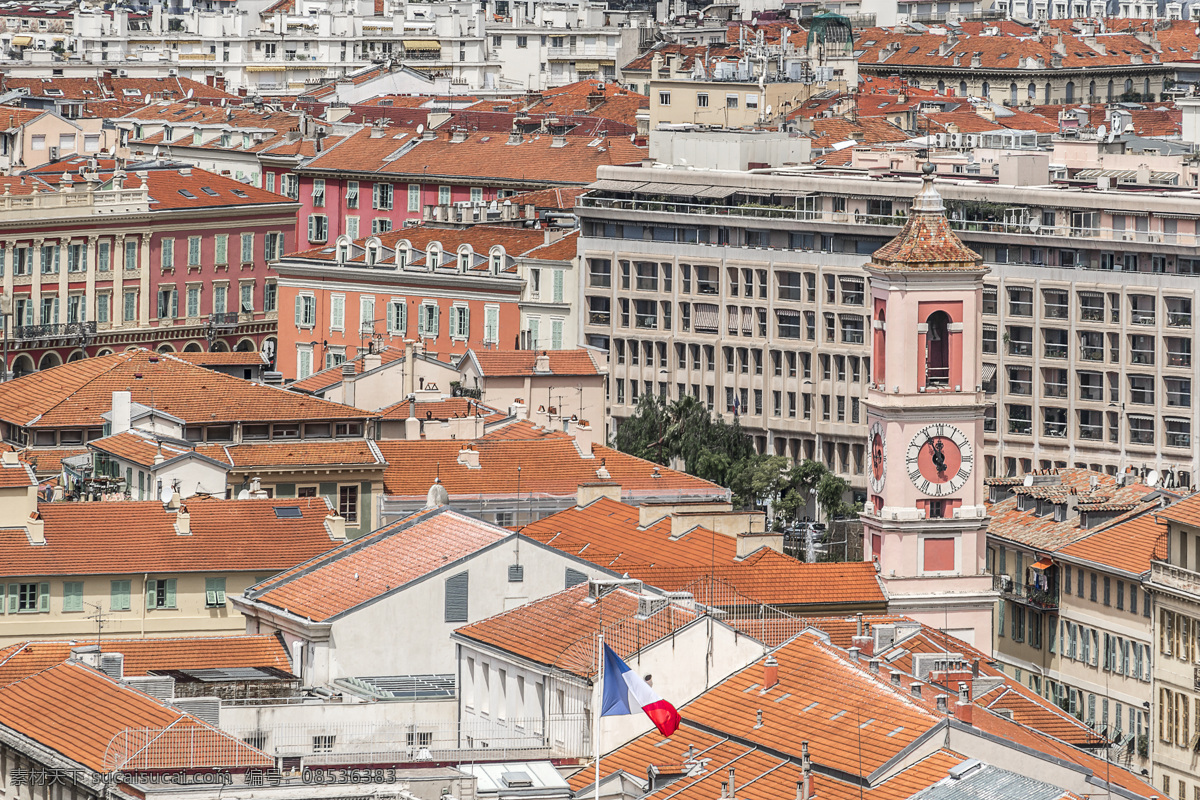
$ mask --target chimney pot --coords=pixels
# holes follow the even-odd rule
[[[859,648],[855,647],[851,647],[848,651],[849,656],[852,661],[856,663],[859,661],[860,653]]]
[[[191,535],[190,524],[190,514],[186,505],[181,504],[176,514],[175,527],[177,535]]]
[[[921,697],[922,689],[922,685],[918,682],[914,682],[910,685],[910,689],[912,696],[917,697]]]
[[[769,690],[778,684],[778,664],[773,655],[768,655],[764,665],[763,691]]]

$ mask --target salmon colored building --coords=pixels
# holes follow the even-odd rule
[[[519,266],[524,259],[545,260],[545,251],[557,234],[519,228],[480,225],[465,229],[418,225],[354,241],[344,236],[326,246],[290,255],[278,263],[281,308],[285,310],[279,326],[280,347],[277,368],[288,379],[301,380],[316,372],[356,357],[360,350],[402,347],[405,340],[423,341],[426,353],[446,360],[472,349],[516,349],[520,341],[522,293],[525,285]]]

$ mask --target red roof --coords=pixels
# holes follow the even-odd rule
[[[726,605],[730,599],[726,586],[734,589],[744,603],[764,603],[776,606],[813,605],[881,605],[887,602],[873,565],[868,562],[806,564],[765,547],[744,558],[739,558],[736,538],[697,526],[681,536],[673,536],[669,517],[647,527],[640,527],[638,508],[601,497],[585,507],[573,507],[524,526],[521,533],[619,574],[627,574],[666,591],[690,591],[701,604]]]
[[[982,257],[961,242],[949,225],[940,197],[934,187],[932,176],[927,174],[923,187],[914,199],[909,215],[900,233],[873,254],[871,267],[888,272],[903,271],[932,272],[983,271]]]
[[[176,529],[177,513],[166,511],[159,501],[41,503],[38,509],[44,522],[45,545],[32,545],[24,528],[0,528],[0,561],[9,577],[107,574],[203,572],[263,572],[285,569],[324,551],[333,544],[324,524],[330,509],[323,500],[312,499],[206,500],[184,503],[190,515],[190,534],[179,534]],[[278,517],[275,509],[281,507],[299,507],[299,518]]]
[[[37,486],[37,480],[31,468],[25,462],[19,461],[14,464],[0,464],[0,488],[15,488]]]
[[[590,583],[583,583],[558,593],[458,629],[456,635],[505,651],[544,665],[557,667],[584,677],[590,677],[596,673],[596,632],[602,629],[606,643],[625,660],[704,616],[694,610],[675,603],[666,603],[655,613],[647,615],[641,613],[639,593],[624,587],[609,588],[598,597],[590,595]]]
[[[326,621],[351,611],[360,605],[381,596],[401,590],[410,582],[434,573],[457,567],[461,560],[504,539],[508,534],[504,530],[441,506],[424,511],[298,564],[248,591],[247,596],[256,602],[282,609],[294,615],[318,621]]]
[[[279,636],[272,634],[238,636],[122,639],[103,638],[100,643],[102,653],[119,653],[123,655],[123,676],[128,677],[143,676],[151,672],[188,669],[270,668],[290,673],[291,667],[287,648]],[[12,645],[0,650],[0,687],[68,660],[74,648],[88,645],[92,642],[62,641],[31,641]]]
[[[463,359],[472,359],[484,377],[505,377],[532,376],[540,374],[567,376],[603,374],[590,351],[583,349],[561,350],[526,350],[508,351],[471,349]],[[535,373],[535,366],[539,355],[548,355],[549,371],[545,373]]]
[[[71,362],[0,384],[0,418],[17,425],[32,427],[101,427],[104,413],[110,411],[113,391],[130,390],[133,400],[194,424],[366,418],[367,414],[361,410],[225,375],[181,360],[171,355],[138,349]]]
[[[433,420],[440,421],[455,418],[482,416],[486,424],[494,423],[506,418],[507,414],[487,406],[472,398],[458,397],[450,397],[438,400],[418,402],[411,400],[402,400],[378,412],[379,419],[389,420],[404,420],[413,415],[420,420]]]
[[[0,687],[0,724],[75,762],[97,772],[111,772],[115,768],[168,770],[250,766],[273,767],[272,758],[213,726],[79,663],[63,663]]]
[[[1104,528],[1064,547],[1058,551],[1060,555],[1137,575],[1149,573],[1157,544],[1167,535],[1166,517],[1149,512],[1115,525]]]

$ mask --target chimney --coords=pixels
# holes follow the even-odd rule
[[[764,670],[762,686],[763,691],[769,690],[778,684],[778,665],[777,661],[773,655],[768,655],[764,665]]]
[[[363,356],[363,372],[367,372],[378,368],[382,366],[382,356],[380,353],[370,352]]]
[[[728,771],[728,797],[732,800],[736,799],[735,769],[731,766]]]
[[[466,445],[458,452],[458,463],[465,466],[469,469],[480,469],[479,452],[470,445]]]
[[[868,662],[868,666],[869,670],[873,673],[878,674],[880,669],[881,660],[877,658],[871,658]]]
[[[799,792],[798,796],[800,800],[811,800],[813,787],[812,784],[811,763],[809,751],[809,745],[807,741],[802,741],[801,756],[801,764],[802,780],[798,786]]]
[[[167,504],[167,508],[176,510],[180,508],[182,499],[177,487],[172,492],[171,496]]]
[[[857,663],[859,662],[860,654],[859,648],[855,647],[851,647],[848,651],[849,658],[854,662]]]
[[[941,713],[948,713],[948,695],[941,693],[935,697],[937,710]]]
[[[131,422],[131,393],[127,391],[113,391],[112,396],[112,402],[110,428],[112,436],[113,435],[129,430]]]
[[[562,148],[567,146],[567,140],[565,135],[554,135],[552,139],[551,148]]]
[[[18,453],[14,450],[5,450],[0,456],[0,463],[7,467],[15,467],[20,463]]]
[[[250,481],[250,495],[252,499],[268,499],[268,495],[266,491],[261,488],[261,480],[256,476]]]
[[[852,638],[852,646],[860,651],[864,655],[869,657],[874,655],[874,637],[866,635],[859,635]]]
[[[181,504],[176,515],[175,524],[175,528],[177,535],[191,535],[190,520],[190,514],[186,505]]]
[[[547,351],[542,351],[537,357],[536,355],[533,369],[535,373],[542,373],[540,374],[551,373],[550,360]]]
[[[973,705],[970,699],[968,685],[965,683],[959,683],[959,698],[955,712],[955,716],[963,723],[973,727]]]
[[[922,685],[918,682],[914,681],[914,682],[910,684],[910,690],[913,697],[921,698],[922,694]]]
[[[44,521],[39,512],[35,511],[31,513],[26,522],[26,529],[28,538],[31,545],[45,545],[46,541],[44,533]]]
[[[328,534],[332,540],[341,541],[346,541],[346,520],[335,511],[331,510],[324,520]]]
[[[156,451],[155,455],[153,459],[153,464],[156,466],[163,463],[166,460],[162,452],[161,442],[156,442]]]
[[[355,361],[345,361],[341,366],[342,390],[342,403],[349,406],[354,406],[355,402],[356,389],[357,367]]]

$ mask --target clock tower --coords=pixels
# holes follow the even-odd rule
[[[984,398],[981,388],[981,309],[984,268],[981,257],[963,244],[951,230],[928,164],[902,233],[874,253],[866,268],[869,278],[872,319],[872,371],[866,404],[869,462],[868,499],[863,513],[865,558],[875,560],[889,592],[889,611],[906,615],[954,635],[990,654],[992,639],[992,609],[997,596],[985,568],[987,516],[985,511],[981,448],[983,440]]]

